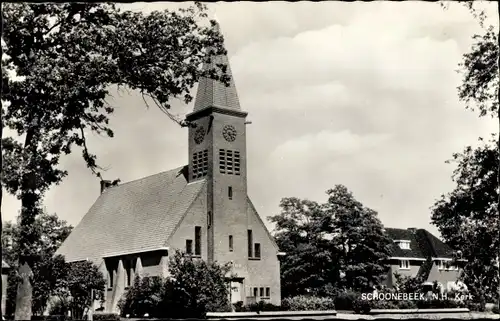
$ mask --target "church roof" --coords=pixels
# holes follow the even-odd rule
[[[210,63],[205,63],[203,67],[204,70],[215,69],[217,64],[222,64],[227,66],[226,74],[230,77],[230,82],[228,87],[222,82],[207,78],[201,78],[198,85],[197,93],[193,113],[210,107],[217,107],[235,110],[241,110],[236,88],[229,63],[228,55],[220,55],[215,57],[214,57]]]
[[[184,215],[201,191],[205,183],[203,180],[187,184],[187,165],[178,168],[112,187],[104,191],[55,254],[63,254],[68,262],[83,260],[99,261],[103,257],[158,250],[167,246],[167,241]]]

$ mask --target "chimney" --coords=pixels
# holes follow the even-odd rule
[[[100,192],[101,194],[108,188],[112,185],[112,182],[108,180],[101,180],[100,183]]]

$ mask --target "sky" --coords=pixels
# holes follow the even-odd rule
[[[494,121],[467,110],[456,96],[461,77],[456,71],[463,55],[470,48],[472,35],[482,31],[465,7],[452,3],[446,11],[438,3],[416,2],[285,2],[275,1],[261,3],[243,2],[209,4],[211,14],[216,13],[224,36],[242,109],[249,113],[248,120],[253,122],[247,128],[248,192],[262,218],[279,213],[279,201],[284,197],[306,198],[320,202],[326,201],[325,191],[337,184],[344,184],[361,203],[377,211],[380,219],[386,227],[406,228],[410,227],[425,228],[438,235],[436,227],[430,224],[431,207],[441,194],[453,191],[454,185],[450,177],[455,166],[445,163],[453,154],[498,130]],[[99,163],[108,169],[104,174],[105,180],[118,178],[126,182],[187,164],[187,129],[180,127],[154,107],[148,109],[138,93],[113,91],[110,100],[116,110],[110,121],[116,135],[112,139],[91,134],[87,143],[91,151],[97,154]],[[70,172],[64,182],[49,191],[44,201],[47,210],[74,225],[78,224],[99,195],[99,182],[86,167],[78,151],[62,159],[62,167]],[[175,9],[184,4],[155,2],[123,4],[122,8],[149,13],[154,10]],[[10,196],[3,196],[2,214],[5,220],[14,220],[20,210],[20,203]],[[193,106],[174,102],[180,117],[190,112]],[[490,17],[496,18],[495,3],[482,3],[490,9]]]

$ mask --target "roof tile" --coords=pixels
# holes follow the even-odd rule
[[[186,173],[187,167],[183,166],[175,169],[119,185],[104,191],[59,249],[57,253],[65,256],[67,261],[75,261],[88,259],[96,261],[105,256],[133,253],[155,250],[165,246],[167,240],[190,205],[201,191],[205,183],[204,180],[188,184]]]

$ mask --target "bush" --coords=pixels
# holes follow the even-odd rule
[[[209,264],[201,260],[188,257],[177,251],[170,260],[169,265],[170,278],[164,279],[157,277],[150,277],[136,278],[133,285],[119,303],[119,306],[122,316],[129,315],[133,317],[142,317],[147,313],[150,317],[159,318],[204,318],[207,312],[221,312],[232,311],[227,299],[229,294],[225,277],[229,269],[227,265],[221,266],[215,263]]]
[[[406,301],[398,301],[397,304],[397,308],[400,309],[415,309],[417,308],[417,304],[413,301],[409,301],[410,300]]]
[[[367,314],[371,309],[371,305],[372,307],[371,301],[360,299],[362,298],[356,298],[353,302],[353,311],[358,314]]]
[[[493,308],[492,311],[492,313],[496,314],[500,314],[500,309],[499,305],[500,303],[497,302]]]
[[[102,320],[110,320],[115,321],[120,320],[120,316],[118,314],[112,313],[95,313],[93,316],[93,320],[97,321]]]
[[[439,309],[452,308],[456,308],[461,307],[459,302],[454,300],[418,300],[420,301],[416,301],[417,308],[422,309]]]
[[[246,306],[243,306],[243,304],[241,301],[233,305],[234,307],[236,312],[257,312],[278,311],[284,311],[285,309],[281,306],[279,306],[263,301]]]
[[[297,297],[285,298],[282,302],[282,306],[285,310],[292,311],[297,311],[326,310],[331,310],[335,309],[335,301],[330,298],[326,298],[311,296],[306,296],[302,295]]]
[[[335,308],[338,310],[345,310],[352,311],[353,309],[353,303],[356,299],[360,298],[360,294],[352,291],[348,291],[344,292],[338,292],[335,297],[334,302]]]

